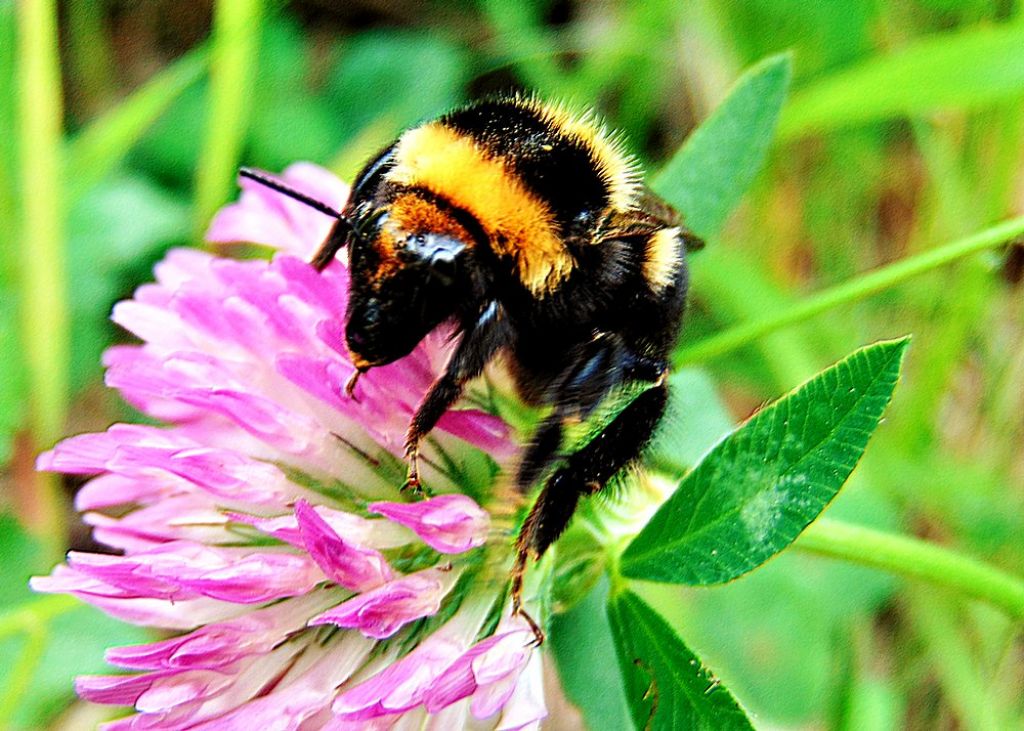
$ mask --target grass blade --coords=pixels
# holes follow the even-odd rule
[[[71,141],[66,150],[66,203],[69,208],[118,164],[132,147],[179,95],[200,78],[208,63],[208,52],[204,47],[190,52],[157,74],[127,99],[88,126]]]
[[[234,182],[247,129],[257,65],[257,58],[264,8],[261,0],[219,0],[215,6],[207,125],[195,183],[195,230],[200,235],[215,212],[228,198]]]
[[[3,355],[0,359],[0,465],[5,465],[10,460],[12,439],[23,420],[25,395],[23,354],[19,344],[20,328],[15,284],[17,277],[17,251],[14,245],[14,236],[18,226],[16,189],[17,178],[16,135],[0,136],[0,236],[5,237],[0,243],[0,351]],[[0,3],[0,129],[12,130],[17,128],[16,55],[16,22],[14,3]]]
[[[975,107],[1006,98],[1024,95],[1024,26],[1014,24],[991,28],[970,28],[927,38],[891,55],[870,58],[818,81],[794,94],[780,121],[780,135],[785,138],[903,115],[911,115],[945,107]]]

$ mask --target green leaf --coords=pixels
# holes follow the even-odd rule
[[[903,355],[909,339],[883,342],[861,349],[753,417],[720,444],[685,479],[620,557],[622,574],[633,578],[694,585],[725,583],[753,569],[789,545],[835,496],[858,462],[889,401],[899,375]]]
[[[689,228],[699,236],[706,237],[716,234],[745,192],[764,162],[787,91],[791,73],[791,62],[788,54],[768,58],[751,68],[739,79],[726,99],[704,123],[692,133],[683,146],[653,180],[652,187],[682,213]]]
[[[693,357],[693,347],[703,348],[702,344],[750,321],[756,321],[771,313],[791,310],[803,298],[781,284],[764,265],[764,254],[750,248],[715,246],[693,259],[691,269],[691,297],[709,310],[714,319],[726,327],[694,339],[692,331],[684,332],[683,343],[673,354],[676,364],[695,365],[704,361]],[[739,351],[732,351],[727,358],[717,358],[716,366],[726,365],[735,368],[735,377],[744,381],[764,384],[768,391],[787,389],[791,384],[802,382],[818,372],[821,360],[816,354],[819,349],[826,353],[837,352],[849,345],[838,334],[812,321],[799,329],[778,329],[767,334],[746,351],[747,362],[742,362]]]
[[[517,72],[529,87],[549,93],[553,90],[565,93],[567,73],[558,62],[558,40],[548,33],[544,21],[545,3],[532,0],[521,2],[508,2],[504,0],[484,0],[479,4],[494,35],[493,42],[495,49],[501,49],[503,57],[515,65]],[[619,26],[617,33],[623,32]]]
[[[201,76],[207,67],[208,55],[204,48],[189,53],[162,70],[125,100],[84,129],[68,146],[66,151],[67,203],[69,208],[117,165],[132,147],[175,100]]]
[[[73,682],[76,675],[109,673],[113,670],[103,660],[105,650],[112,646],[143,643],[152,640],[153,636],[141,628],[118,621],[89,606],[81,605],[51,620],[43,630],[45,634],[45,646],[27,684],[27,691],[20,699],[9,728],[37,729],[47,727],[74,699]],[[0,660],[5,668],[10,669],[24,644],[24,639],[13,637],[0,642]],[[5,679],[9,682],[13,679],[8,675]]]
[[[608,604],[608,617],[611,625],[627,698],[635,729],[752,729],[751,724],[733,697],[714,677],[660,616],[633,593],[627,591],[614,596]]]
[[[818,81],[795,94],[780,122],[780,135],[788,137],[901,115],[914,114],[945,107],[973,107],[1024,94],[1024,26],[1015,24],[994,28],[971,28],[929,37],[888,56],[872,57]]]
[[[126,164],[130,169],[142,171],[163,182],[169,187],[185,190],[190,189],[195,170],[198,164],[209,84],[205,76],[184,91],[156,121],[128,153]]]
[[[607,614],[604,610],[608,593],[607,579],[604,579],[579,602],[567,612],[553,616],[549,642],[566,696],[579,708],[590,731],[619,731],[629,726],[629,714],[622,685],[622,680],[616,666],[608,661],[616,651]]]
[[[29,598],[31,594],[28,588],[28,579],[35,573],[45,572],[48,568],[38,555],[39,547],[37,543],[22,527],[15,517],[5,512],[0,514],[0,565],[4,566],[0,574],[0,607],[6,607]]]
[[[767,727],[805,728],[824,716],[832,706],[840,671],[835,658],[854,631],[890,600],[899,583],[892,575],[848,562],[826,561],[802,551],[785,551],[743,579],[711,587],[681,587],[665,584],[645,584],[644,598],[663,613],[742,701],[747,712]],[[869,488],[875,481],[858,471],[829,508],[829,516],[890,530],[897,529],[898,519],[892,507]],[[675,615],[669,613],[669,607],[677,608]]]
[[[342,148],[330,166],[344,177],[350,178],[384,145],[390,142],[402,129],[439,115],[462,100],[472,62],[463,47],[437,35],[414,31],[388,32],[373,30],[356,35],[344,42],[344,52],[327,80],[328,97],[334,109],[339,110],[333,141]],[[381,89],[416,89],[414,94],[382,94]]]
[[[273,170],[282,170],[296,160],[327,161],[336,150],[338,121],[336,112],[323,97],[314,97],[305,88],[292,83],[288,89],[265,88],[262,80],[255,97],[248,143],[245,154],[246,159],[258,160],[261,167]]]
[[[730,44],[729,53],[741,59],[756,59],[785,48],[792,48],[799,61],[799,75],[807,78],[872,51],[877,41],[877,28],[892,11],[885,5],[872,0],[844,0],[808,3],[804,0],[745,0],[741,2],[714,3],[713,11],[717,16],[718,32],[723,33]],[[960,4],[964,0],[952,0]]]

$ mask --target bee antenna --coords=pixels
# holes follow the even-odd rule
[[[333,218],[342,219],[342,214],[338,210],[299,191],[283,183],[264,172],[253,168],[243,167],[239,171],[239,176],[253,180],[258,183],[289,197]]]

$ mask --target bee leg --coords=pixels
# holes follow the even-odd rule
[[[410,442],[407,436],[405,452],[405,457],[408,464],[406,481],[400,489],[403,491],[411,490],[414,494],[420,495],[424,492],[419,478],[418,463],[418,439],[414,442]]]
[[[555,457],[562,440],[564,415],[557,409],[538,427],[518,469],[517,484],[524,494],[551,463]],[[540,626],[522,607],[523,582],[530,555],[530,545],[524,538],[531,533],[527,526],[537,521],[539,513],[532,509],[520,533],[516,545],[517,555],[511,571],[511,587],[512,613],[522,617],[534,633],[536,647],[544,643],[545,635]]]
[[[534,634],[534,645],[538,647],[545,641],[545,633],[538,623],[522,608],[522,592],[529,555],[529,548],[519,547],[515,562],[511,574],[511,591],[512,615],[522,617]]]
[[[579,493],[562,494],[564,485],[549,481],[529,513],[521,528],[516,541],[516,557],[512,567],[510,576],[511,582],[510,591],[513,614],[523,617],[534,633],[538,647],[544,640],[544,632],[536,622],[522,608],[522,594],[527,566],[531,557],[539,560],[550,543],[546,544],[539,551],[536,536],[549,534],[546,527],[552,519],[562,524],[561,532],[568,523],[579,499]]]
[[[624,346],[621,341],[608,336],[599,348],[566,370],[558,380],[557,388],[559,393],[555,408],[536,430],[520,464],[517,476],[517,485],[524,495],[552,463],[561,445],[565,422],[576,417],[586,418],[617,384],[624,380],[650,382],[659,385],[667,373],[667,364],[662,360],[638,356]]]
[[[621,369],[617,364],[625,359],[619,337],[605,334],[591,342],[575,361],[556,377],[550,389],[557,394],[553,411],[537,428],[519,466],[516,482],[521,493],[526,494],[557,457],[562,441],[565,422],[572,419],[585,418],[621,378]]]
[[[332,262],[339,251],[347,244],[351,229],[351,225],[348,219],[339,217],[332,227],[330,231],[310,262],[317,272],[322,272]]]
[[[521,492],[525,493],[537,480],[554,459],[562,441],[564,416],[561,411],[557,410],[544,420],[536,430],[529,445],[526,450],[518,468],[516,482]]]
[[[564,466],[557,470],[548,481],[535,508],[543,511],[530,537],[530,547],[540,557],[567,527],[580,497],[589,496],[603,489],[611,478],[638,457],[651,438],[664,413],[668,398],[668,384],[662,380],[638,396],[583,448],[569,456]]]
[[[517,556],[511,573],[511,589],[513,612],[521,607],[524,575],[529,557],[540,559],[567,527],[581,499],[602,490],[613,476],[638,457],[651,438],[664,413],[668,397],[668,385],[660,377],[655,385],[638,396],[584,447],[569,456],[566,463],[550,477],[523,524],[516,542]]]
[[[510,342],[511,331],[507,319],[497,303],[491,303],[474,323],[466,329],[442,376],[433,383],[414,415],[407,431],[405,447],[409,468],[405,489],[421,490],[418,463],[419,444],[422,438],[431,431],[443,415],[461,395],[467,382],[479,375],[496,353]]]

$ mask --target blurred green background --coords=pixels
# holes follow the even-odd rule
[[[523,89],[599,111],[650,171],[656,170],[724,96],[742,70],[769,54],[792,51],[794,77],[769,159],[736,212],[693,260],[694,302],[679,358],[704,369],[729,420],[736,421],[866,341],[914,333],[907,373],[886,420],[832,514],[927,538],[1021,575],[1024,554],[1024,249],[1015,245],[964,259],[713,357],[687,347],[720,330],[796,306],[814,292],[1024,213],[1024,5],[1018,0],[687,0],[543,0],[223,2],[0,0],[0,528],[0,667],[0,728],[88,728],[106,712],[72,705],[71,676],[100,670],[103,647],[145,639],[142,633],[61,600],[34,600],[24,586],[28,575],[46,572],[68,547],[90,547],[88,533],[67,506],[76,484],[32,473],[34,454],[62,437],[133,416],[103,385],[100,352],[124,337],[107,319],[112,305],[150,277],[151,267],[171,245],[202,246],[201,234],[215,209],[233,196],[238,163],[278,170],[297,159],[314,160],[349,178],[368,155],[405,127],[479,95]],[[1024,644],[1019,627],[992,609],[878,572],[790,552],[738,583],[713,590],[665,590],[661,603],[691,645],[765,726],[790,728],[1024,729]],[[580,719],[561,705],[554,728],[574,728]]]

